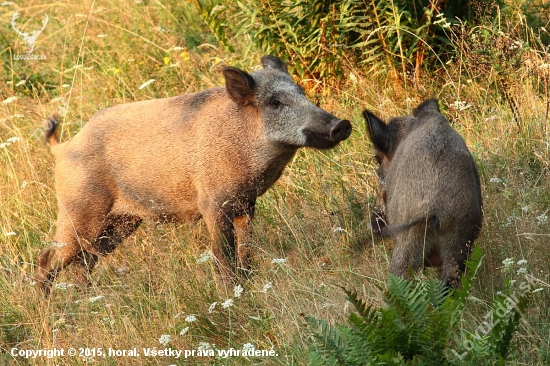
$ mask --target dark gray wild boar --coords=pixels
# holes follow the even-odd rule
[[[207,90],[199,93],[113,106],[99,112],[69,141],[59,144],[55,132],[56,123],[51,123],[46,133],[56,159],[55,176],[59,208],[54,244],[41,252],[38,259],[37,283],[47,293],[58,272],[72,262],[77,265],[77,280],[87,283],[89,272],[97,262],[99,256],[112,252],[121,241],[135,231],[145,217],[158,222],[193,221],[203,217],[213,242],[213,251],[222,278],[233,280],[236,268],[249,269],[251,222],[257,197],[263,194],[280,176],[284,168],[300,147],[327,149],[348,138],[351,132],[351,122],[339,119],[309,102],[300,87],[294,83],[283,62],[276,57],[264,56],[261,60],[264,69],[249,74],[232,66],[223,69],[226,87]]]
[[[431,99],[419,105],[411,115],[392,118],[387,125],[367,109],[363,113],[369,134],[376,151],[375,158],[379,164],[379,188],[371,220],[371,227],[378,235],[394,237],[395,244],[390,266],[390,273],[406,278],[409,265],[415,271],[424,266],[439,267],[440,279],[448,286],[456,286],[465,266],[465,262],[480,231],[482,223],[482,201],[479,176],[475,163],[462,138],[451,126],[439,110],[437,100]]]

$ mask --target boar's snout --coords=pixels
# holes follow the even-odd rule
[[[332,148],[342,141],[348,138],[352,131],[351,123],[347,120],[341,120],[326,113],[324,117],[328,117],[329,118],[317,119],[302,129],[302,131],[306,138],[306,140],[303,146],[311,147],[319,149],[327,149]]]
[[[345,140],[349,137],[352,131],[352,127],[350,122],[347,120],[341,120],[334,126],[332,128],[330,132],[330,137],[332,141],[339,142]]]

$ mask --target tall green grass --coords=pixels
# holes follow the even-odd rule
[[[479,167],[483,188],[485,220],[479,243],[487,255],[471,295],[471,311],[463,320],[479,324],[503,283],[502,262],[505,258],[526,259],[543,291],[534,296],[517,335],[521,354],[517,364],[545,364],[550,350],[548,312],[550,204],[548,98],[544,64],[548,65],[548,55],[539,50],[533,66],[521,62],[508,72],[523,121],[519,131],[507,98],[500,92],[493,68],[484,69],[466,52],[458,52],[455,59],[410,88],[384,72],[375,75],[359,63],[342,62],[343,77],[334,83],[317,83],[309,92],[310,99],[338,116],[352,120],[354,134],[336,149],[324,152],[302,149],[275,185],[259,200],[254,232],[254,278],[244,286],[244,293],[236,299],[233,289],[217,290],[214,282],[216,273],[212,260],[201,262],[210,245],[204,224],[143,225],[111,255],[102,259],[93,274],[94,285],[86,290],[73,287],[70,269],[61,275],[50,299],[42,299],[32,284],[38,252],[49,245],[55,231],[56,205],[53,177],[54,162],[47,145],[35,136],[45,117],[57,110],[64,112],[61,140],[73,137],[95,112],[113,104],[177,95],[222,85],[221,66],[232,65],[250,70],[257,67],[261,54],[246,35],[227,32],[227,40],[220,39],[196,4],[185,2],[88,1],[50,3],[30,0],[21,5],[0,5],[0,37],[3,41],[0,92],[0,144],[19,138],[0,148],[0,364],[26,364],[65,365],[86,364],[90,361],[81,357],[32,360],[10,357],[12,347],[23,349],[98,347],[120,349],[150,347],[165,348],[158,340],[164,333],[171,336],[168,347],[197,350],[202,341],[223,349],[251,343],[258,349],[275,349],[277,358],[194,358],[186,361],[169,358],[93,357],[101,365],[182,364],[307,364],[310,339],[304,320],[311,315],[333,323],[343,321],[351,311],[338,286],[356,289],[368,304],[381,306],[392,242],[375,238],[366,226],[376,190],[375,169],[360,113],[364,107],[376,111],[384,118],[409,112],[424,97],[437,95],[445,115],[466,140]],[[40,25],[44,12],[50,19],[45,31],[38,37],[34,53],[48,56],[44,61],[13,61],[13,54],[24,52],[22,42],[9,25],[15,10],[20,10],[21,27],[31,30]],[[514,29],[498,24],[489,29],[494,35]],[[220,305],[232,297],[234,304],[226,309]],[[186,322],[187,315],[196,315],[197,321]],[[223,43],[232,44],[232,54]]]

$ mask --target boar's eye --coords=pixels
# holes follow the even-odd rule
[[[271,106],[274,108],[278,108],[283,104],[277,99],[273,99],[271,102]]]

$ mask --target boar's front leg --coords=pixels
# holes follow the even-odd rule
[[[233,210],[228,208],[229,204],[220,204],[210,203],[203,206],[201,210],[202,216],[207,226],[212,242],[212,251],[216,260],[218,269],[222,278],[224,286],[234,282],[235,278],[236,259],[235,252],[235,242],[233,218]]]
[[[250,263],[252,239],[252,223],[254,216],[255,202],[244,204],[243,210],[238,212],[235,216],[234,221],[235,233],[237,240],[237,268],[241,270],[246,277],[250,274]]]

